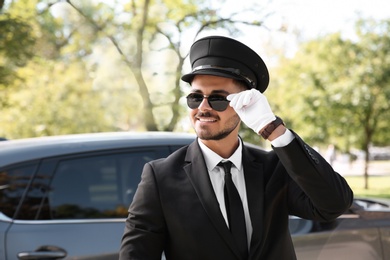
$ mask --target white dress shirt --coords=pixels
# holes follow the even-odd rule
[[[220,156],[214,152],[205,145],[198,139],[198,142],[203,153],[210,178],[214,191],[218,201],[221,212],[226,222],[227,226],[229,226],[226,210],[225,204],[224,191],[224,177],[225,173],[223,168],[216,165],[220,162],[230,160],[233,164],[231,169],[232,179],[237,189],[239,194],[242,201],[245,217],[247,235],[248,247],[249,247],[251,239],[252,231],[252,226],[248,207],[245,182],[244,177],[242,163],[242,145],[240,140],[239,142],[239,146],[232,156],[229,158],[225,159]]]
[[[249,249],[253,230],[249,213],[244,175],[244,170],[242,164],[242,143],[240,138],[239,141],[239,146],[230,158],[223,158],[210,149],[198,139],[198,142],[203,153],[206,165],[213,188],[218,201],[221,212],[228,227],[229,226],[225,204],[224,191],[224,177],[225,173],[222,167],[217,166],[218,162],[230,160],[233,164],[231,169],[232,179],[237,189],[242,201],[245,217],[248,248]],[[295,137],[288,128],[285,133],[271,142],[272,145],[276,147],[282,147],[288,145]]]

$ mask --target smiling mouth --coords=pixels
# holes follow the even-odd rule
[[[197,117],[197,120],[201,122],[216,122],[217,120],[213,118],[203,118]]]
[[[218,117],[214,116],[209,112],[203,112],[199,111],[195,116],[195,119],[202,123],[211,123],[216,122],[218,121]]]

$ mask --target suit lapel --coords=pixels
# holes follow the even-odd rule
[[[203,155],[200,149],[199,145],[196,140],[188,148],[185,160],[190,163],[183,167],[192,184],[196,192],[198,197],[211,221],[215,227],[222,237],[238,257],[239,253],[232,236],[227,226],[224,218],[220,210],[218,201],[216,197],[209,177],[207,168],[204,161]]]
[[[260,246],[262,235],[262,228],[261,223],[263,222],[264,196],[264,181],[263,166],[249,151],[244,145],[242,159],[243,163],[246,188],[248,204],[249,211],[251,219],[253,231],[251,241],[251,245],[250,247],[252,252],[256,247]]]

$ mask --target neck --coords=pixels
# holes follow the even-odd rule
[[[235,152],[239,145],[239,140],[237,135],[230,135],[220,140],[202,140],[201,138],[201,142],[203,143],[210,149],[216,153],[223,158],[226,159],[228,158]]]

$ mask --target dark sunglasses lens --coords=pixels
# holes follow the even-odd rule
[[[208,101],[211,107],[215,110],[220,112],[226,110],[226,109],[228,106],[229,102],[226,98],[226,97],[218,95],[211,95],[208,97]]]
[[[191,93],[193,94],[189,94],[186,98],[187,98],[187,104],[189,108],[194,109],[198,108],[201,103],[203,99],[203,95],[199,94]]]
[[[226,98],[226,97],[219,95],[211,95],[207,98],[210,106],[213,109],[220,112],[224,111],[227,107],[229,103],[229,102]],[[187,104],[189,108],[194,109],[198,108],[201,103],[202,102],[204,97],[202,94],[192,93],[186,97],[187,99]]]

